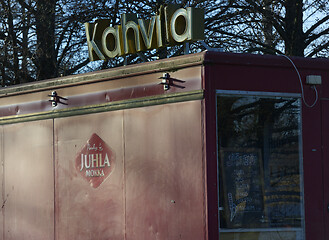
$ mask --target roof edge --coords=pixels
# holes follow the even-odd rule
[[[46,90],[52,90],[65,87],[69,87],[78,85],[95,83],[99,82],[112,80],[122,78],[126,78],[145,74],[149,74],[157,72],[172,72],[181,69],[201,65],[203,64],[205,52],[202,52],[194,54],[186,55],[176,57],[138,64],[125,66],[103,70],[80,74],[50,79],[23,84],[11,86],[0,89],[0,98],[13,95],[17,95]]]

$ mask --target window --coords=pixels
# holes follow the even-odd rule
[[[296,98],[282,97],[262,97],[246,95],[219,95],[217,100],[218,136],[219,180],[220,239],[292,239],[304,239],[303,224],[303,212],[302,169],[300,150],[300,100]]]

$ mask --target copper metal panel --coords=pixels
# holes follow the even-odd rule
[[[126,150],[125,154],[126,164],[126,232],[127,240],[164,240],[173,239],[198,240],[205,239],[204,175],[203,143],[203,136],[201,114],[201,101],[193,101],[189,102],[169,104],[144,108],[125,110],[124,125]]]
[[[74,239],[85,240],[109,240],[124,239],[124,207],[123,174],[124,170],[123,161],[123,135],[122,131],[123,111],[111,112],[65,118],[55,119],[54,129],[55,137],[55,170],[56,174],[55,191],[56,240],[70,240]],[[91,186],[91,182],[82,175],[80,171],[76,166],[76,161],[77,157],[80,153],[85,151],[87,142],[95,134],[100,137],[114,153],[115,165],[110,175],[97,187]]]
[[[3,207],[4,215],[4,234],[3,239],[8,240],[42,240],[53,239],[54,233],[54,189],[53,160],[53,120],[45,120],[19,124],[3,126],[3,151],[5,183]]]
[[[18,85],[0,89],[0,98],[12,95],[19,95],[38,91],[58,89],[59,88],[67,88],[73,86],[91,84],[97,82],[106,81],[114,79],[120,79],[153,73],[170,72],[176,72],[182,69],[202,65],[204,56],[204,53],[199,53],[197,54],[193,54],[186,56],[179,56],[174,58],[166,59],[139,64],[130,65],[116,68],[93,72],[82,74],[74,75],[53,79]]]
[[[33,93],[2,97],[0,104],[0,117],[33,113],[90,105],[144,97],[165,94],[187,92],[202,89],[201,76],[201,66],[178,70],[169,74],[172,78],[179,81],[173,81],[178,86],[173,86],[167,91],[164,90],[163,85],[160,84],[163,72],[152,73],[124,78],[117,77],[106,81],[99,79],[101,73],[100,71],[99,76],[96,72],[93,76],[94,83],[83,85],[79,85],[67,87],[57,87],[53,89],[46,90],[37,90]],[[49,101],[50,97],[48,96],[52,90],[56,90],[59,96],[67,98],[67,105],[59,104],[56,108],[52,107]],[[53,85],[49,83],[51,87]]]

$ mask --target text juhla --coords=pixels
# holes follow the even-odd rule
[[[104,157],[102,153],[98,153],[100,154],[92,154],[84,155],[86,154],[81,154],[81,166],[80,171],[82,171],[85,167],[85,169],[96,168],[110,167],[110,163],[109,158],[107,152]]]

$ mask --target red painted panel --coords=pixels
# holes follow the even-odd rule
[[[207,52],[205,56],[205,62],[212,62],[207,72],[213,82],[215,89],[228,90],[254,91],[267,92],[294,93],[301,93],[301,87],[297,72],[291,62],[286,57],[280,56],[267,56],[247,54],[240,54]],[[304,84],[304,89],[307,102],[310,103],[315,99],[315,94],[310,86],[305,85],[306,75],[321,75],[322,77],[323,86],[328,86],[328,81],[324,80],[329,76],[328,72],[329,68],[328,61],[321,59],[314,59],[291,57],[301,76],[301,79]],[[321,86],[317,86],[320,93],[321,91]],[[327,96],[329,96],[329,91],[326,91]]]
[[[274,69],[290,68],[292,66],[290,61],[284,56],[265,55],[257,54],[236,53],[224,52],[208,51],[204,53],[204,61],[206,64],[209,63],[220,65],[231,65],[256,67],[264,67]],[[328,63],[328,59],[324,58],[315,58],[293,57],[289,57],[296,65],[302,69],[312,69],[317,72],[320,70],[327,69],[329,68]]]
[[[201,101],[187,102],[127,110],[124,117],[126,152],[125,150],[126,162],[126,222],[127,240],[164,240],[173,239],[198,240],[205,239],[205,208],[203,142],[202,137],[203,133],[201,115]]]
[[[215,239],[219,239],[219,235],[218,206],[218,176],[217,172],[218,168],[217,163],[217,120],[216,91],[214,87],[215,83],[212,79],[210,70],[211,66],[205,66],[203,70],[204,87],[206,90],[205,100],[203,102],[203,109],[205,129],[206,132],[204,140],[204,146],[206,146],[205,157],[206,161],[207,197],[207,211],[208,209],[207,216],[207,236],[209,240]]]
[[[329,238],[329,100],[327,99],[321,101],[322,109],[322,145],[323,143],[322,148],[323,157],[322,155],[323,165],[323,170],[321,173],[323,172],[323,184],[324,200],[323,207],[324,219],[324,223],[323,223],[325,232],[324,231],[325,238],[323,239],[328,240]]]
[[[85,240],[95,239],[100,240],[120,240],[124,239],[124,201],[123,180],[124,166],[122,121],[124,112],[120,111],[104,113],[59,119],[55,119],[55,150],[56,164],[55,169],[56,173],[55,192],[56,240],[70,240],[74,239]],[[115,164],[111,170],[111,174],[106,178],[102,178],[103,182],[96,188],[91,185],[90,178],[86,180],[86,176],[81,175],[81,170],[76,168],[76,158],[86,146],[87,142],[92,143],[90,148],[94,148],[94,134],[97,134],[102,140],[102,149],[106,144],[115,157]],[[103,161],[102,165],[107,165],[97,169],[101,170],[109,166]],[[109,157],[109,162],[113,164],[113,158]],[[97,179],[101,177],[95,175],[93,178]],[[95,147],[99,147],[100,139]]]
[[[227,90],[259,91],[264,92],[289,92],[296,93],[300,92],[300,86],[298,76],[291,65],[291,68],[274,69],[270,67],[254,66],[223,65],[219,65],[218,67],[212,69],[214,78],[212,80],[216,86],[216,89]]]
[[[206,65],[206,76],[205,80],[206,96],[206,110],[213,102],[212,96],[215,90],[228,90],[291,93],[301,93],[301,88],[298,76],[292,64],[284,57],[248,55],[249,54],[237,54],[223,53],[219,54],[211,53],[206,53],[205,62],[212,62],[212,65]],[[327,239],[325,229],[329,229],[328,222],[324,223],[324,214],[327,214],[327,203],[329,203],[329,196],[323,188],[323,181],[326,181],[326,172],[323,173],[323,168],[327,164],[322,161],[321,140],[321,135],[329,130],[329,125],[321,129],[321,111],[323,111],[323,122],[329,122],[329,112],[325,113],[325,109],[329,109],[329,105],[321,108],[319,99],[314,108],[307,108],[303,102],[302,120],[304,179],[305,207],[305,221],[306,239]],[[310,106],[315,100],[315,92],[310,86],[305,84],[306,75],[321,75],[323,84],[316,86],[320,97],[329,97],[328,84],[328,62],[321,59],[292,58],[300,73],[305,95],[305,99]],[[216,127],[212,122],[214,117],[210,110],[206,113],[207,123],[207,140],[212,134],[211,129]],[[215,143],[207,142],[207,153],[211,154]],[[329,157],[329,152],[326,153],[324,148],[324,161]],[[208,178],[214,176],[208,172]],[[209,235],[213,228],[209,226]],[[328,144],[329,149],[329,138],[326,136]],[[208,191],[212,188],[208,186]]]
[[[4,236],[0,239],[11,240],[49,240],[54,239],[54,190],[53,186],[54,182],[53,167],[53,149],[52,120],[39,121],[3,126],[3,150],[2,154],[4,161],[5,184],[4,193],[5,198],[3,203],[2,212],[4,216]]]

